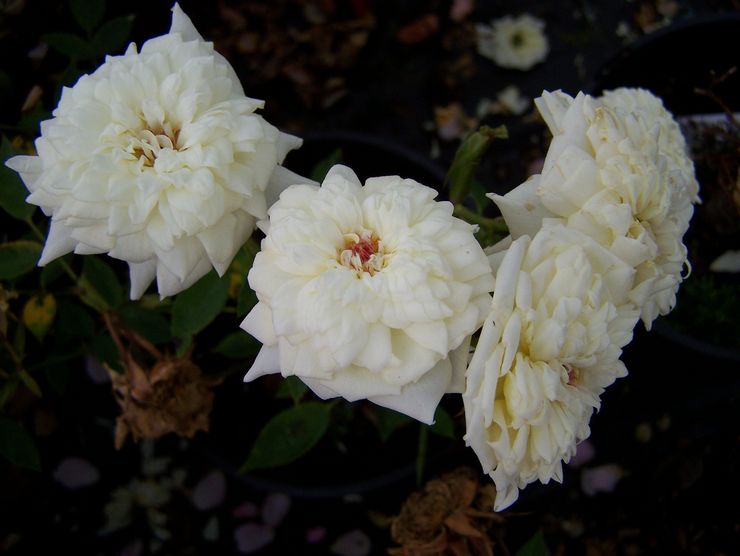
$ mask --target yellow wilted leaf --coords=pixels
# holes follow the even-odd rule
[[[23,308],[23,321],[26,327],[41,341],[49,329],[55,316],[57,308],[57,304],[55,299],[52,295],[48,293],[44,295],[36,295],[30,298]]]

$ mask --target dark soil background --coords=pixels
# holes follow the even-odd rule
[[[248,95],[266,100],[264,117],[279,128],[306,138],[304,150],[291,154],[285,164],[303,173],[337,148],[362,177],[399,173],[438,188],[462,135],[481,124],[509,126],[510,140],[495,144],[476,175],[488,190],[503,192],[523,181],[543,156],[550,137],[531,107],[523,114],[476,115],[479,102],[514,84],[530,100],[546,89],[599,92],[602,85],[632,84],[620,64],[635,46],[692,21],[737,20],[740,7],[733,1],[524,2],[476,0],[469,15],[453,21],[450,1],[310,0],[221,1],[180,3],[199,30],[234,65]],[[154,443],[113,448],[112,430],[117,408],[93,361],[75,361],[64,393],[19,400],[39,441],[43,473],[32,473],[0,461],[0,554],[45,554],[55,550],[78,554],[335,554],[353,556],[384,554],[393,544],[386,522],[415,489],[416,427],[402,426],[383,443],[359,412],[343,405],[337,412],[338,429],[298,463],[270,473],[236,474],[260,427],[276,409],[273,382],[242,385],[239,371],[217,388],[210,432],[188,441],[168,437]],[[530,485],[495,530],[494,554],[514,554],[540,530],[551,555],[740,554],[740,428],[740,378],[738,361],[639,328],[623,356],[631,374],[606,391],[601,411],[592,419],[592,434],[575,465],[566,466],[564,484]],[[52,108],[68,62],[62,54],[39,46],[45,32],[79,32],[66,1],[0,1],[0,46],[2,57],[0,120],[4,133],[32,133],[40,114],[20,110],[33,86],[41,87],[41,108]],[[546,61],[525,72],[502,69],[476,53],[474,24],[527,12],[545,21],[551,49]],[[737,35],[684,43],[691,49],[665,51],[655,58],[632,57],[630,66],[650,76],[689,67],[688,50],[702,60],[703,73],[690,74],[694,84],[674,82],[664,90],[669,108],[684,114],[693,106],[684,89],[711,85],[711,70],[721,73],[738,61]],[[462,400],[446,397],[443,404],[455,419],[456,440],[431,435],[425,479],[467,464],[480,475],[475,455],[463,445]],[[134,14],[130,40],[140,43],[169,29],[169,1],[109,2],[105,18]],[[70,457],[84,461],[74,472],[88,481],[73,488],[61,478],[60,465]],[[126,516],[110,531],[113,499]],[[737,87],[718,90],[736,111]],[[701,99],[700,111],[721,111]],[[201,365],[225,365],[225,361],[200,361]]]

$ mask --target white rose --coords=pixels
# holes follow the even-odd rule
[[[489,305],[493,279],[487,259],[473,235],[474,227],[452,216],[452,204],[434,201],[437,192],[412,180],[391,176],[368,179],[363,187],[351,169],[335,165],[320,186],[294,185],[285,190],[271,209],[266,236],[249,275],[249,286],[256,291],[259,302],[242,323],[242,327],[264,344],[245,381],[270,373],[298,376],[321,398],[340,396],[352,401],[365,398],[430,423],[442,394],[461,390],[471,334],[477,330]]]
[[[476,26],[478,51],[481,55],[492,60],[501,67],[523,70],[528,70],[536,64],[545,60],[549,51],[548,39],[544,33],[545,22],[528,14],[524,14],[518,17],[506,16],[492,22],[491,26],[480,24]]]
[[[589,436],[589,421],[594,409],[599,407],[601,392],[616,379],[626,375],[626,369],[620,360],[621,348],[630,341],[639,312],[627,301],[634,270],[608,250],[582,233],[547,219],[543,227],[531,241],[528,235],[518,238],[504,251],[492,257],[496,281],[490,312],[484,323],[476,349],[466,374],[467,387],[463,396],[467,426],[466,441],[475,451],[485,472],[490,474],[496,485],[495,510],[501,510],[517,500],[519,490],[534,481],[562,480],[562,463],[573,457],[577,443]]]
[[[110,56],[94,73],[82,76],[72,88],[66,88],[52,119],[41,123],[41,136],[36,142],[37,156],[15,156],[6,165],[19,172],[31,193],[27,202],[40,206],[52,219],[40,266],[71,251],[81,254],[107,253],[130,264],[132,298],[139,298],[156,276],[160,296],[172,295],[190,286],[214,266],[221,275],[255,227],[256,220],[266,218],[265,188],[287,151],[300,145],[300,139],[285,135],[254,113],[264,102],[246,97],[232,66],[205,41],[176,3],[170,33],[147,41],[138,53],[133,43],[122,56]]]
[[[691,162],[686,156],[682,137],[665,110],[660,112],[642,90],[634,99],[631,90],[622,90],[622,94],[609,97],[615,109],[600,100],[580,93],[575,99],[559,91],[553,93],[545,92],[535,103],[553,134],[541,175],[534,176],[505,196],[491,196],[500,208],[514,236],[535,234],[543,218],[560,217],[569,226],[587,233],[637,269],[631,295],[633,302],[642,308],[642,318],[648,329],[656,316],[671,311],[686,262],[686,249],[681,240],[688,226],[696,196],[696,183]],[[632,112],[627,101],[619,103],[619,99],[633,100],[636,107]]]

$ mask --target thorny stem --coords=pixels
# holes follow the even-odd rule
[[[115,327],[112,318],[111,314],[108,310],[102,313],[105,324],[118,350],[121,357],[121,361],[127,366],[128,355],[124,347],[123,343],[121,339],[118,331]]]
[[[151,355],[157,360],[163,359],[162,353],[148,340],[132,330],[124,328],[121,333],[132,341]]]

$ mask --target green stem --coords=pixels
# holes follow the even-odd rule
[[[505,223],[503,217],[489,218],[483,216],[473,211],[462,205],[457,205],[454,209],[454,215],[463,219],[470,223],[478,225],[482,227],[498,233],[508,233],[508,228]]]

